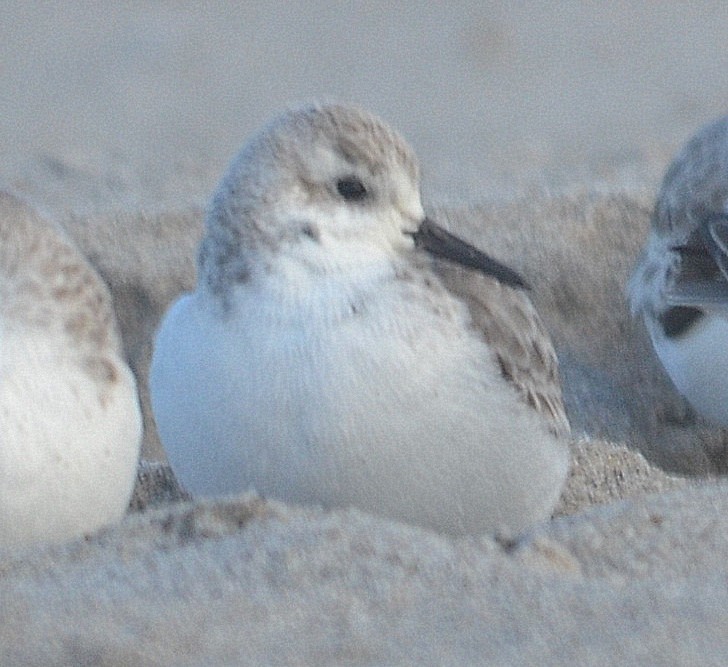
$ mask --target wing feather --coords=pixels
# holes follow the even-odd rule
[[[547,418],[551,429],[556,435],[565,436],[571,432],[563,402],[557,357],[548,333],[526,292],[502,284],[498,281],[479,272],[444,260],[433,259],[433,268],[448,290],[463,299],[468,306],[474,325],[482,334],[500,365],[503,376],[514,385],[524,400]]]

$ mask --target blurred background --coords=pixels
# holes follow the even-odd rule
[[[286,106],[317,98],[333,98],[363,105],[384,117],[410,140],[422,160],[425,204],[483,204],[479,213],[461,216],[452,225],[539,284],[532,295],[555,338],[575,430],[640,446],[663,465],[679,470],[726,470],[728,435],[711,430],[696,445],[698,422],[659,369],[641,323],[631,318],[623,298],[625,281],[645,234],[655,189],[675,150],[704,123],[728,111],[728,3],[722,1],[523,0],[437,3],[427,1],[311,2],[150,0],[146,2],[0,0],[0,180],[63,221],[112,288],[130,360],[140,380],[143,406],[148,407],[145,379],[154,330],[169,301],[194,284],[194,256],[204,205],[226,165],[251,133]],[[148,412],[146,455],[161,456]]]
[[[681,2],[566,0],[556,3],[542,0],[459,2],[281,2],[89,1],[37,2],[4,0],[0,25],[0,178],[56,206],[78,209],[160,204],[206,197],[232,154],[255,128],[288,104],[325,97],[358,103],[382,115],[412,142],[424,165],[426,199],[491,197],[533,180],[555,183],[609,173],[647,158],[662,167],[672,150],[704,122],[728,110],[728,3],[704,1]]]

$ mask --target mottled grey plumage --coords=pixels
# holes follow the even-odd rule
[[[552,345],[516,273],[450,235],[424,216],[419,190],[419,171],[415,155],[400,136],[371,114],[343,105],[317,105],[285,113],[252,138],[233,162],[212,199],[200,252],[198,290],[175,303],[159,329],[151,371],[151,396],[161,438],[180,479],[195,494],[233,493],[249,488],[291,502],[311,502],[331,506],[354,505],[373,512],[453,533],[483,532],[501,525],[515,531],[551,513],[568,469],[567,425]]]
[[[447,262],[435,260],[433,268],[449,291],[466,302],[474,325],[483,336],[500,367],[504,377],[514,384],[525,401],[549,421],[551,430],[556,434],[566,436],[571,432],[563,401],[557,359],[550,337],[526,292],[520,289],[503,285],[497,280],[478,271]]]
[[[55,226],[41,217],[28,205],[9,193],[0,192],[0,546],[13,546],[72,538],[122,518],[132,492],[141,437],[141,420],[134,378],[124,360],[108,289],[80,253]]]
[[[728,117],[724,117],[704,127],[686,143],[666,172],[657,199],[652,217],[652,232],[630,280],[629,291],[633,311],[643,316],[657,353],[679,391],[701,412],[714,421],[728,425],[728,309]]]

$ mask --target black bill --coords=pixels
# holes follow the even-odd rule
[[[503,284],[517,288],[528,289],[528,286],[521,276],[515,271],[488,256],[476,248],[448,232],[436,224],[430,218],[425,218],[416,232],[411,234],[417,247],[424,249],[434,256],[445,259],[480,272],[496,279]]]

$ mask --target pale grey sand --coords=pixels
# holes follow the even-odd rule
[[[0,596],[11,603],[0,611],[2,663],[15,664],[32,661],[173,664],[232,662],[303,664],[408,664],[413,658],[425,664],[495,663],[500,664],[610,664],[640,660],[649,664],[688,664],[698,652],[705,664],[719,664],[725,649],[720,630],[728,620],[728,601],[721,586],[725,553],[723,515],[728,492],[717,482],[695,490],[696,483],[668,476],[627,447],[635,447],[679,473],[709,473],[721,469],[721,433],[692,418],[663,375],[639,326],[628,315],[622,284],[646,229],[652,193],[649,183],[629,188],[617,178],[614,183],[551,191],[540,188],[525,196],[464,207],[430,207],[437,218],[526,274],[536,304],[552,332],[559,350],[569,411],[577,432],[572,471],[559,511],[570,515],[534,528],[528,535],[455,541],[354,512],[323,514],[314,510],[256,502],[172,504],[181,495],[162,463],[145,463],[132,507],[150,511],[132,514],[120,527],[58,549],[0,555]],[[109,282],[127,332],[126,344],[143,385],[150,335],[168,302],[194,279],[193,247],[199,237],[201,212],[195,203],[178,211],[66,216],[64,224]],[[578,440],[579,432],[616,441],[616,445]],[[161,457],[149,436],[145,457]]]
[[[196,664],[207,661],[300,664],[406,664],[414,658],[425,664],[497,663],[502,664],[603,664],[640,659],[650,664],[686,664],[699,651],[707,664],[718,664],[723,650],[720,629],[728,618],[728,599],[721,593],[723,505],[728,495],[723,485],[678,490],[694,483],[668,476],[623,445],[577,439],[573,446],[573,468],[558,512],[570,515],[535,528],[528,535],[454,541],[354,512],[326,513],[256,500],[168,505],[182,496],[167,468],[155,462],[143,463],[133,505],[136,510],[120,527],[57,549],[0,555],[0,592],[11,604],[0,614],[4,663],[39,660],[57,664],[97,660],[102,663]],[[659,385],[630,383],[629,359],[640,358],[654,378],[660,376],[647,344],[627,315],[619,281],[646,225],[650,191],[600,188],[572,192],[537,192],[531,197],[465,209],[433,209],[442,221],[484,239],[498,256],[530,271],[533,296],[559,343],[571,416],[579,428],[632,445],[647,442],[646,452],[659,454],[673,441],[656,437],[640,424],[660,425],[639,411],[659,415],[659,401],[677,401],[664,378]],[[126,344],[143,369],[148,336],[166,302],[193,280],[192,245],[199,235],[200,211],[194,207],[176,214],[132,213],[117,217],[69,217],[66,225],[112,285],[112,293],[135,295],[121,300],[120,321],[138,322],[137,303],[154,304],[143,312],[135,344]],[[694,449],[673,449],[674,468],[693,473],[708,457],[694,446],[702,425],[672,425]],[[528,234],[526,221],[553,230],[547,244],[518,244]],[[591,297],[563,282],[576,269]],[[104,244],[90,231],[99,221],[115,243]],[[565,229],[585,244],[571,243]],[[164,244],[165,233],[179,240]],[[143,250],[130,250],[141,239]]]
[[[641,454],[626,446],[598,440],[576,440],[571,447],[571,469],[559,502],[554,514],[558,516],[578,513],[594,505],[606,504],[630,498],[684,488],[690,484],[696,485],[698,481],[669,475],[649,463]]]
[[[698,655],[702,664],[719,665],[728,649],[725,632],[728,604],[723,571],[726,548],[728,497],[725,486],[715,485],[606,506],[542,526],[520,540],[497,543],[488,538],[450,541],[436,535],[353,512],[324,513],[280,506],[253,498],[218,504],[184,504],[134,517],[119,528],[66,547],[3,556],[0,571],[0,654],[3,664],[412,664],[482,664],[523,665],[692,664]]]
[[[658,183],[676,148],[703,123],[725,112],[728,7],[713,2],[628,5],[568,2],[545,12],[541,3],[468,3],[349,13],[319,3],[286,14],[266,3],[221,3],[217,9],[187,3],[111,4],[90,11],[86,2],[5,4],[0,24],[2,180],[62,222],[111,287],[128,354],[144,394],[151,336],[169,302],[194,284],[194,252],[201,231],[202,207],[233,150],[261,121],[287,104],[326,94],[372,108],[410,137],[425,166],[424,202],[440,221],[522,272],[558,348],[569,414],[575,430],[572,474],[562,497],[561,517],[518,535],[456,541],[354,512],[325,513],[248,498],[216,503],[184,502],[166,467],[147,411],[144,458],[133,509],[122,525],[62,546],[0,554],[0,665],[49,664],[302,664],[723,665],[727,654],[728,598],[726,588],[728,489],[709,476],[727,469],[726,433],[701,421],[675,392],[656,360],[641,324],[629,316],[623,286],[645,237]]]

